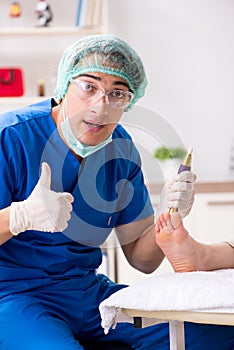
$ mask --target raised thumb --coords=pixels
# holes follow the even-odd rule
[[[41,175],[39,180],[41,184],[42,184],[49,189],[50,189],[51,183],[51,170],[49,165],[47,164],[49,163],[43,162],[41,168]]]

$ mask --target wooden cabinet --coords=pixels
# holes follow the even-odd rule
[[[212,193],[200,194],[196,195],[195,202],[190,216],[185,220],[185,224],[192,236],[197,240],[207,243],[230,240],[234,240],[234,231],[232,222],[234,215],[234,191],[230,193]]]

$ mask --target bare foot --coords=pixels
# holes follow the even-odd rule
[[[202,261],[201,257],[202,251],[202,244],[196,241],[189,235],[188,231],[184,228],[183,223],[179,214],[178,213],[174,213],[170,215],[169,213],[164,213],[158,218],[156,228],[156,241],[158,245],[161,249],[171,264],[175,272],[185,272],[202,270]]]

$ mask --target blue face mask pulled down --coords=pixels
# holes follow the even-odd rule
[[[83,158],[84,158],[90,155],[99,150],[108,144],[112,141],[112,134],[105,140],[102,142],[94,146],[89,146],[82,143],[75,137],[71,128],[68,116],[67,115],[66,107],[65,105],[64,112],[64,120],[60,125],[63,136],[65,140],[69,146],[75,153],[76,154]]]

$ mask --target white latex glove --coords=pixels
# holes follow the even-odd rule
[[[189,171],[185,171],[176,175],[174,179],[170,182],[166,183],[162,192],[160,202],[158,216],[161,212],[169,210],[169,208],[177,208],[179,213],[182,218],[188,215],[191,210],[194,200],[194,187],[196,176],[193,172]]]
[[[55,192],[50,189],[51,183],[51,169],[47,163],[42,163],[42,172],[37,184],[31,194],[26,200],[19,202],[12,202],[10,210],[10,230],[13,235],[16,235],[27,230],[35,230],[47,232],[62,232],[68,225],[67,223],[71,216],[73,197],[70,193],[65,192],[63,193]]]

